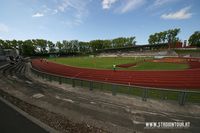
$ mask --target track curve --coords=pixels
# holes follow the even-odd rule
[[[200,81],[199,83],[200,75],[200,62],[198,61],[193,61],[187,62],[193,65],[192,69],[175,71],[123,71],[101,70],[84,68],[80,68],[69,66],[43,61],[39,59],[36,59],[32,60],[32,65],[35,69],[49,73],[55,74],[68,77],[84,79],[88,80],[92,80],[106,82],[122,84],[129,85],[145,86],[150,87],[166,88],[175,89],[200,89]]]

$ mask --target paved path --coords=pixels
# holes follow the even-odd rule
[[[0,103],[0,132],[3,133],[46,133],[46,131],[38,126],[39,125],[35,125],[34,123],[27,119],[23,116],[4,103],[1,100]]]

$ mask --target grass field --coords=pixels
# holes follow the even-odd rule
[[[119,70],[181,70],[189,68],[187,64],[165,63],[161,63],[149,62],[143,62],[144,59],[150,59],[152,58],[134,57],[95,57],[72,57],[70,58],[49,58],[48,60],[61,64],[69,65],[72,66],[88,68],[107,69],[112,69],[113,65],[132,63],[138,63],[137,65],[133,67],[127,68],[116,68]],[[143,61],[140,64],[139,62]]]
[[[183,70],[188,68],[189,66],[187,64],[183,64],[169,63],[152,62],[151,62],[145,62],[141,64],[136,66],[136,67],[132,69],[137,70]]]

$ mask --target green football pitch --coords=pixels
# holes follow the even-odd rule
[[[138,65],[127,68],[116,68],[119,70],[181,70],[189,68],[187,64],[168,63],[160,63],[150,62],[146,62],[143,60],[153,59],[149,57],[143,58],[145,57],[64,57],[66,58],[62,57],[59,58],[50,58],[47,60],[52,61],[61,64],[73,66],[78,67],[88,68],[105,69],[112,69],[114,64],[115,65],[124,64],[135,63]]]

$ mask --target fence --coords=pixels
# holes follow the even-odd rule
[[[90,80],[80,79],[72,77],[66,77],[58,75],[48,73],[37,70],[31,67],[31,70],[36,76],[41,77],[50,81],[56,81],[60,83],[58,84],[63,84],[63,83],[67,84],[71,84],[73,88],[74,87],[79,86],[85,88],[89,88],[89,90],[97,89],[99,90],[112,92],[112,95],[116,95],[117,93],[121,93],[130,95],[139,96],[143,101],[147,101],[148,98],[164,100],[169,100],[178,101],[179,105],[185,105],[186,102],[191,103],[195,103],[199,104],[200,102],[200,91],[196,91],[185,89],[184,90],[159,88],[145,87],[129,85],[127,85],[112,83],[102,82]]]

